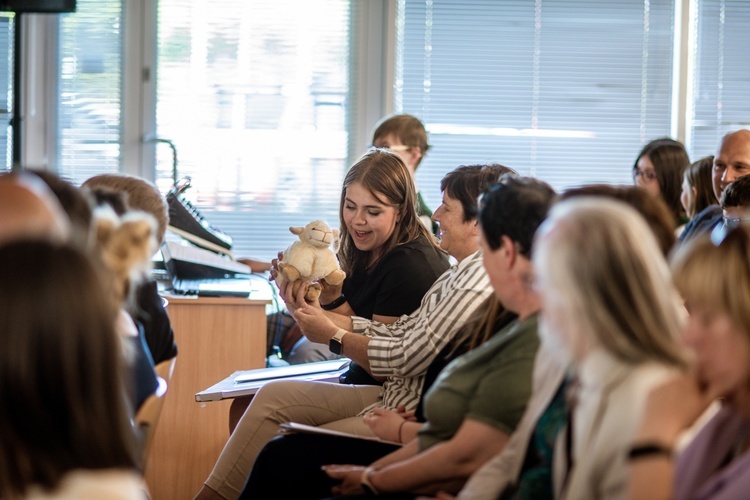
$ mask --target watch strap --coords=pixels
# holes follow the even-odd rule
[[[324,310],[329,311],[333,310],[339,307],[344,304],[347,300],[343,293],[340,296],[328,304],[321,304],[321,308]]]
[[[332,337],[329,342],[329,348],[331,352],[338,355],[342,354],[343,348],[343,338],[347,332],[345,329],[340,328]]]

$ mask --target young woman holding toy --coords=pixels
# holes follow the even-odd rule
[[[386,149],[371,149],[348,170],[343,183],[340,204],[340,249],[338,255],[341,266],[347,277],[338,287],[321,280],[322,290],[318,301],[323,309],[349,316],[358,316],[390,324],[402,315],[410,313],[418,308],[425,293],[435,281],[448,267],[447,257],[419,219],[416,209],[417,195],[413,180],[401,157]],[[301,337],[294,346],[288,360],[293,364],[335,358],[326,346],[309,342],[305,337]],[[354,368],[350,383],[374,383],[363,373]],[[274,259],[271,276],[276,278],[278,261]]]

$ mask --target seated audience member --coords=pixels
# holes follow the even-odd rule
[[[673,216],[675,227],[680,227],[688,221],[681,203],[681,187],[685,170],[691,165],[687,153],[683,144],[670,138],[660,138],[647,143],[640,152],[633,167],[633,176],[634,184],[645,189],[652,196],[663,199]]]
[[[739,178],[750,173],[750,130],[743,129],[726,134],[723,138],[715,155],[712,175],[712,185],[716,200],[720,200],[724,190],[730,183]],[[721,208],[717,205],[711,205],[695,216],[687,225],[679,237],[679,243],[683,244],[699,234],[710,233],[717,225],[721,225],[723,221]]]
[[[156,280],[144,278],[134,291],[134,300],[127,309],[138,325],[142,327],[146,342],[155,364],[174,358],[178,352],[169,318],[158,292]],[[125,195],[125,207],[112,207],[118,215],[122,216],[129,210],[141,211],[153,216],[157,223],[156,240],[157,249],[162,244],[169,221],[168,205],[156,186],[146,180],[138,177],[120,174],[103,174],[92,177],[83,183],[84,188],[90,190],[107,190]]]
[[[638,432],[631,440],[629,497],[661,499],[746,499],[750,486],[750,396],[750,319],[747,305],[750,300],[750,234],[746,225],[730,229],[721,241],[714,243],[705,235],[696,238],[680,248],[673,258],[672,267],[674,279],[690,313],[682,338],[694,355],[693,370],[666,383],[651,392]],[[674,454],[679,435],[692,424],[717,397],[721,402],[721,408],[680,453]]]
[[[382,149],[368,151],[348,170],[343,183],[340,202],[340,240],[339,261],[347,276],[343,284],[335,286],[322,282],[323,288],[318,301],[323,309],[347,316],[357,316],[389,324],[418,308],[422,299],[438,277],[449,268],[448,258],[421,223],[416,212],[416,192],[412,178],[400,157],[392,152]],[[286,359],[293,364],[331,359],[336,356],[327,347],[311,343],[302,336]],[[346,377],[346,383],[378,383],[362,371],[358,373],[354,367]],[[276,276],[274,268],[270,275]]]
[[[723,224],[716,227],[710,237],[715,241],[720,241],[728,231],[737,226],[746,223],[750,220],[750,176],[746,176],[738,179],[729,184],[724,191],[720,202],[720,206],[722,210]]]
[[[305,287],[300,287],[298,297],[292,296],[291,283],[287,283],[282,292],[293,315],[301,307],[303,312],[295,317],[310,340],[325,344],[356,362],[374,376],[387,378],[382,387],[284,380],[267,383],[258,392],[240,420],[198,498],[237,498],[242,490],[257,455],[266,443],[278,433],[279,423],[298,422],[366,436],[374,435],[362,418],[368,409],[378,406],[395,409],[402,405],[408,411],[414,410],[418,403],[428,367],[491,293],[488,278],[482,266],[478,242],[477,197],[502,174],[510,171],[505,166],[460,166],[446,175],[441,182],[444,202],[433,215],[441,229],[441,247],[458,261],[435,282],[425,295],[419,308],[390,324],[323,311],[315,304],[307,305],[304,300]]]
[[[75,218],[76,225],[71,223],[53,193],[38,177],[27,175],[0,176],[0,241],[12,241],[30,237],[69,242],[72,234],[82,234],[86,231],[79,226],[83,219]],[[128,285],[136,275],[132,272],[147,259],[149,249],[153,246],[149,237],[153,230],[150,220],[130,220],[123,224],[113,215],[99,220],[100,229],[88,229],[98,235],[99,241],[92,243],[92,248],[79,248],[95,259],[101,259],[117,278],[110,281],[109,298],[114,304],[122,305],[125,301]],[[135,379],[135,384],[128,384],[133,414],[145,400],[156,389],[157,383],[150,354],[138,334],[138,330],[123,309],[117,318],[117,330],[124,336],[123,353]],[[65,191],[64,181],[54,179],[50,174],[47,179],[55,188],[54,194]],[[66,202],[66,208],[71,209],[72,205]],[[92,224],[97,224],[97,220],[91,219]],[[70,191],[64,196],[73,195]]]
[[[132,391],[132,412],[136,411],[149,395],[153,393],[157,385],[153,359],[145,338],[143,324],[138,321],[138,314],[146,314],[135,306],[134,290],[144,278],[154,247],[155,221],[144,212],[127,218],[121,218],[125,211],[124,194],[113,191],[107,191],[109,198],[117,207],[122,209],[120,214],[114,214],[108,211],[99,211],[94,213],[92,205],[95,201],[88,189],[81,189],[49,172],[33,172],[47,184],[61,204],[71,222],[71,233],[70,242],[104,262],[117,277],[113,282],[112,300],[124,308],[118,316],[117,329],[124,341],[123,348],[127,363],[135,378],[134,384],[129,384]],[[139,183],[140,179],[114,175],[100,176],[113,179],[123,178],[124,182]],[[162,313],[166,319],[160,299],[155,295]],[[150,325],[150,315],[145,325]]]
[[[560,195],[559,201],[586,196],[600,196],[617,200],[624,202],[633,208],[644,218],[657,242],[662,254],[665,258],[674,246],[676,238],[673,228],[674,220],[669,209],[661,198],[650,196],[645,190],[635,187],[598,184],[568,189]]]
[[[685,172],[682,187],[681,201],[686,213],[687,217],[691,219],[708,207],[717,203],[713,188],[712,177],[714,156],[708,156],[692,164]]]
[[[10,174],[0,175],[0,243],[23,238],[42,238],[60,242],[65,241],[70,237],[70,224],[63,211],[53,194],[40,180],[26,175]]]
[[[93,201],[86,193],[71,183],[48,171],[35,171],[27,170],[27,172],[41,179],[52,192],[70,221],[70,234],[68,242],[87,252],[91,247],[92,243],[91,226],[93,214]]]
[[[128,311],[128,305],[132,304],[134,291],[146,276],[156,245],[154,236],[156,229],[155,221],[151,216],[143,212],[133,212],[120,217],[108,206],[95,208],[92,223],[96,241],[91,252],[92,256],[101,260],[113,277],[110,298],[120,308],[116,328],[124,340],[123,349],[127,365],[135,378],[131,398],[133,414],[137,411],[148,396],[156,390],[157,384],[154,363],[144,337],[143,327],[136,322]]]
[[[0,392],[5,409],[0,413],[0,494],[0,498],[69,499],[78,498],[143,499],[142,485],[137,469],[133,429],[123,396],[123,378],[119,344],[114,328],[116,310],[108,299],[107,291],[87,256],[74,249],[40,241],[18,241],[0,246]]]
[[[386,149],[395,153],[404,163],[410,175],[411,182],[415,182],[415,174],[417,169],[429,148],[425,127],[420,120],[413,116],[404,114],[385,117],[376,125],[372,138],[372,145],[376,148]],[[282,311],[268,316],[269,348],[273,348],[274,344],[278,344],[282,357],[293,364],[330,359],[330,354],[326,355],[324,351],[304,338],[288,312]],[[433,213],[422,198],[421,193],[416,190],[418,218],[432,235],[437,235],[437,225],[431,218]],[[270,271],[273,266],[251,259],[239,259],[249,265],[254,272]],[[415,309],[408,309],[404,313],[409,314]],[[446,270],[442,269],[440,274]]]
[[[405,443],[403,447],[378,443],[373,445],[360,439],[301,434],[278,438],[267,445],[254,466],[243,497],[266,498],[275,494],[285,498],[321,498],[330,495],[333,482],[326,479],[320,466],[332,463],[372,464],[368,467],[351,465],[326,465],[326,474],[342,484],[332,487],[335,494],[412,492],[430,493],[447,484],[459,485],[475,470],[502,448],[522,415],[530,392],[532,366],[538,344],[537,328],[538,298],[532,287],[531,245],[534,233],[544,218],[554,198],[554,191],[547,185],[534,179],[509,177],[490,187],[482,197],[480,214],[482,258],[497,300],[518,317],[483,344],[449,364],[424,398],[427,421],[414,438],[414,424],[396,415],[394,420],[399,421],[395,438]],[[380,412],[364,419],[376,421],[388,418]],[[284,481],[290,469],[294,471],[295,482]]]
[[[532,395],[527,409],[507,447],[474,475],[457,497],[466,499],[515,498],[615,498],[624,492],[626,478],[625,457],[649,389],[683,366],[682,353],[674,339],[679,328],[680,308],[679,299],[671,284],[664,258],[645,222],[633,209],[618,201],[597,197],[580,197],[560,202],[537,234],[534,258],[537,280],[542,298],[542,344],[535,366]],[[565,372],[570,360],[575,377],[566,379]],[[570,413],[573,425],[568,427]]]

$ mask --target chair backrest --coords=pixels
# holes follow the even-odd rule
[[[135,421],[136,429],[140,432],[141,446],[140,450],[141,466],[144,471],[146,463],[155,431],[163,406],[168,387],[167,382],[161,377],[157,376],[158,385],[156,391],[148,397],[136,414]]]

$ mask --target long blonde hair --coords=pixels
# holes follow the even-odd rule
[[[564,307],[566,318],[586,342],[592,342],[624,362],[636,364],[651,360],[681,367],[687,366],[684,353],[677,341],[682,319],[680,299],[672,283],[667,263],[644,219],[632,208],[621,202],[600,197],[583,197],[562,202],[553,207],[548,220],[539,230],[533,260],[542,282],[549,287]]]
[[[699,304],[707,309],[725,313],[750,337],[750,254],[750,231],[745,227],[741,226],[730,230],[718,245],[714,245],[708,234],[691,240],[674,253],[671,265],[675,284],[689,308],[691,304]]]

